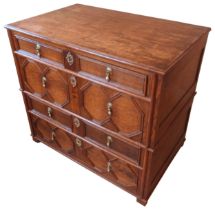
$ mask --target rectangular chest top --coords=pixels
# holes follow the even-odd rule
[[[210,30],[210,28],[171,21],[110,10],[77,4],[54,11],[14,23],[7,25],[7,28],[25,33],[45,39],[55,43],[87,52],[104,58],[108,58],[133,65],[139,68],[153,71],[159,73],[164,74],[171,66],[175,62],[199,39]]]

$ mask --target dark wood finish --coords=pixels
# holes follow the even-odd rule
[[[191,109],[207,39],[210,28],[119,12],[76,4],[65,8],[7,25],[8,33],[16,65],[22,93],[34,141],[42,142],[130,193],[136,196],[138,202],[145,205],[154,189],[176,154],[184,142]]]

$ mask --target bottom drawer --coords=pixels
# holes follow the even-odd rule
[[[31,116],[34,134],[34,138],[41,141],[64,154],[75,160],[101,176],[105,178],[118,185],[127,191],[135,195],[136,194],[139,169],[120,159],[115,156],[88,143],[79,139],[55,126],[33,115]]]

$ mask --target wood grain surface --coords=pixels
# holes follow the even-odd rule
[[[81,48],[85,48],[89,51],[97,54],[102,53],[105,55],[130,61],[140,65],[143,65],[147,68],[165,72],[172,63],[178,58],[194,43],[199,39],[199,37],[209,31],[209,28],[159,19],[138,15],[131,14],[77,4],[75,5],[58,10],[34,17],[8,25],[34,34],[58,43],[62,43],[65,45]]]

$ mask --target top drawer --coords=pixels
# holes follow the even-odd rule
[[[56,46],[43,40],[32,38],[27,37],[17,34],[15,34],[15,36],[17,44],[17,50],[22,52],[20,53],[23,54],[31,54],[29,55],[35,57],[38,59],[42,59],[47,62],[57,63],[61,65],[66,68],[76,71],[76,68],[77,58],[74,53],[69,50],[66,50]]]

